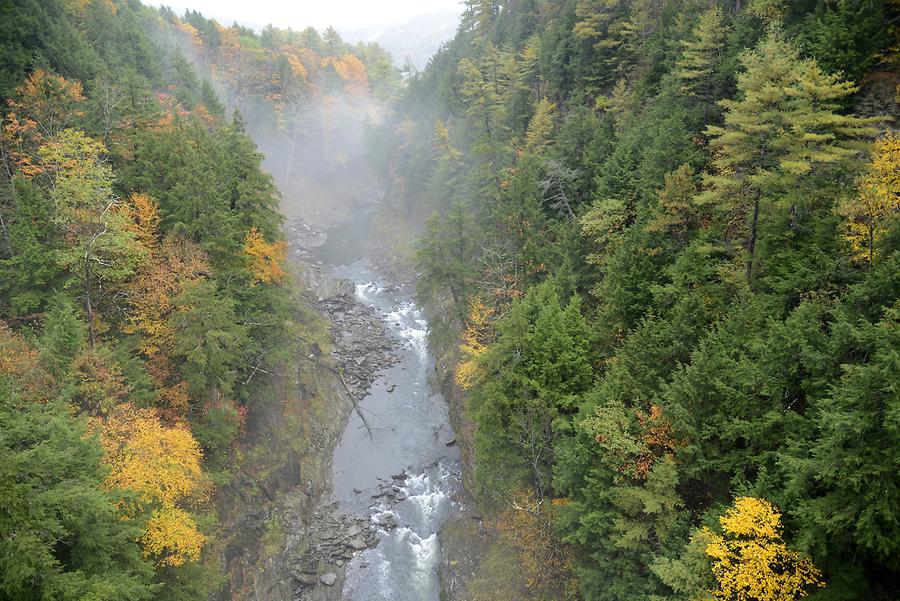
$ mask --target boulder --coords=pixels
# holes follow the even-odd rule
[[[348,542],[348,546],[356,550],[361,550],[367,548],[368,545],[361,538],[357,536],[358,537],[351,538]]]

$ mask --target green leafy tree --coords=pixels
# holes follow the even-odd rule
[[[43,146],[39,152],[42,166],[50,175],[50,197],[56,205],[59,224],[65,232],[66,247],[60,252],[60,262],[69,272],[68,285],[79,289],[87,318],[90,345],[96,344],[95,312],[101,289],[124,281],[131,275],[142,257],[139,246],[118,209],[118,200],[112,191],[112,170],[103,160],[105,149],[102,144],[75,130],[66,129]]]

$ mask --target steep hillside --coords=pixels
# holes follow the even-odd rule
[[[389,191],[385,232],[401,248],[416,229],[420,293],[437,306],[432,343],[451,352],[451,375],[464,393],[460,432],[475,432],[463,445],[474,449],[474,492],[492,517],[499,552],[488,554],[464,598],[516,598],[522,586],[535,598],[668,599],[892,599],[898,595],[898,429],[894,417],[900,406],[897,325],[900,296],[900,145],[890,117],[897,115],[897,2],[753,1],[472,0],[456,38],[414,79],[372,148]],[[516,580],[513,561],[525,568]]]
[[[386,92],[395,73],[376,45],[349,48],[332,33],[304,32],[305,47],[274,29],[258,33],[220,26],[193,12],[181,17],[128,1],[18,1],[0,5],[0,383],[0,599],[203,599],[221,589],[238,595],[245,566],[284,542],[265,529],[274,497],[298,483],[301,466],[310,480],[326,457],[313,440],[339,434],[316,432],[317,419],[338,425],[347,408],[328,365],[327,324],[288,267],[278,189],[248,131],[263,137],[285,136],[310,158],[297,123],[327,125],[340,94],[361,105]],[[328,170],[341,163],[337,150],[316,155]],[[288,157],[268,167],[289,170],[301,159]]]

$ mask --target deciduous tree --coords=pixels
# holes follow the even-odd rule
[[[851,244],[857,258],[865,257],[870,265],[874,263],[876,254],[876,246],[890,222],[900,216],[900,137],[891,133],[876,141],[871,160],[867,168],[867,172],[860,184],[858,195],[849,197],[839,204],[836,210],[846,221],[846,235]]]
[[[715,593],[718,599],[730,601],[792,601],[807,595],[807,589],[812,586],[824,586],[820,573],[811,560],[788,548],[782,538],[781,514],[765,500],[752,497],[739,497],[719,520],[725,536],[708,533],[710,539],[705,551],[713,560],[712,569],[719,586]]]
[[[61,253],[61,262],[69,271],[68,285],[80,289],[88,324],[89,340],[92,347],[96,342],[95,314],[100,287],[123,282],[130,277],[143,255],[122,214],[118,209],[118,200],[112,191],[112,170],[104,161],[105,147],[80,132],[67,128],[43,145],[39,151],[41,168],[49,174],[50,197],[57,204],[59,224],[65,231],[66,248]]]

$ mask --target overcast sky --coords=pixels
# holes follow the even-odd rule
[[[158,6],[164,3],[180,14],[187,8],[199,11],[208,17],[213,17],[227,25],[236,20],[244,25],[261,26],[269,23],[282,28],[291,27],[298,30],[311,25],[321,30],[331,24],[338,29],[354,28],[375,25],[402,23],[415,16],[442,10],[453,9],[461,11],[460,0],[296,0],[292,1],[264,0],[150,0],[149,4]]]

